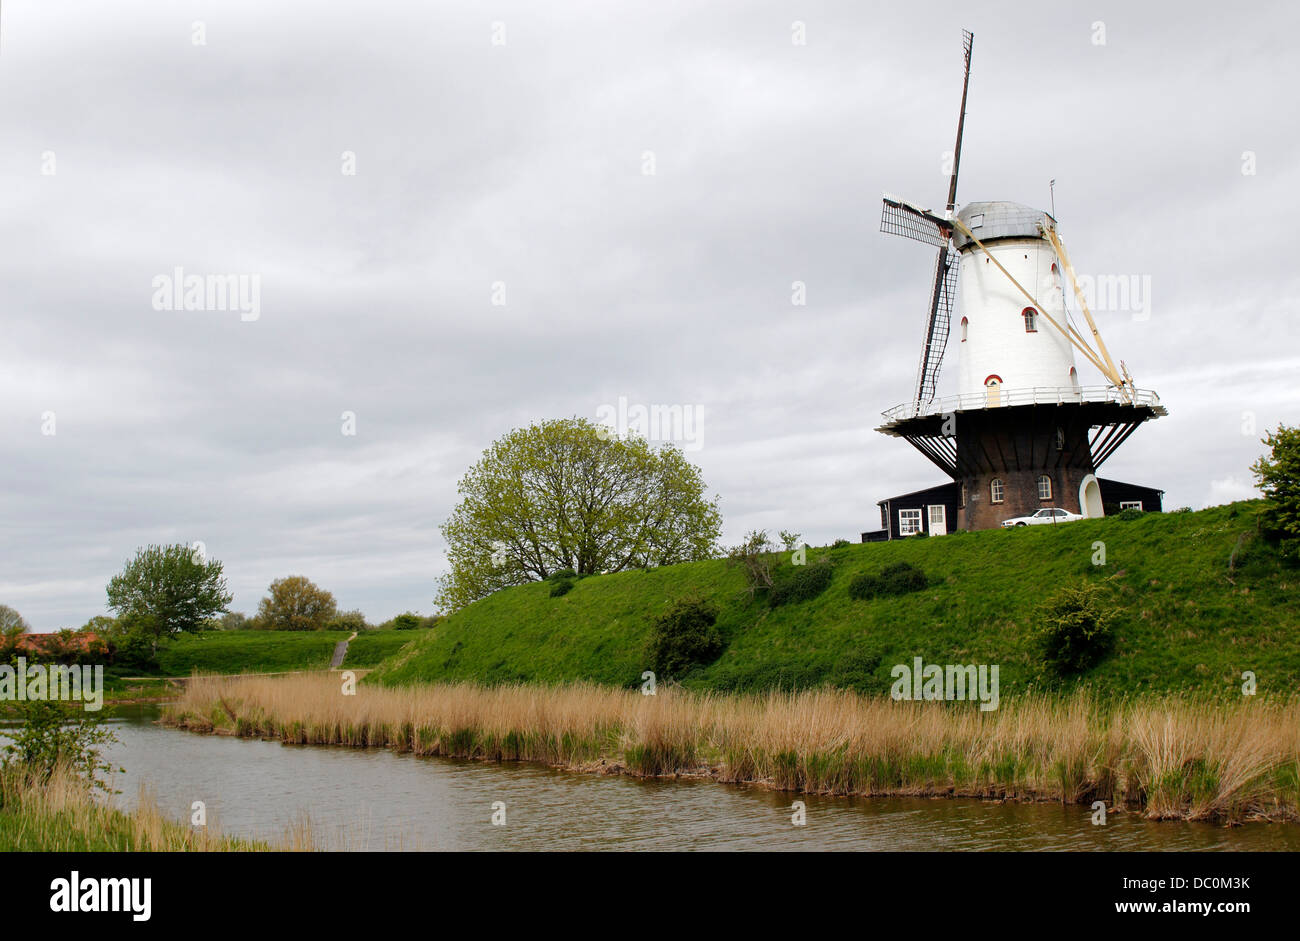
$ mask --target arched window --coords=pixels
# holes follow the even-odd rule
[[[994,388],[1002,384],[1002,379],[995,374],[990,374],[983,383],[988,388]]]
[[[960,339],[963,343],[967,341],[968,333],[968,318],[964,317],[960,321],[961,331],[961,335]]]
[[[998,478],[994,478],[990,483],[991,501],[996,504],[1003,502],[1004,493],[1004,489],[1002,480]]]
[[[1036,310],[1031,307],[1027,307],[1022,311],[1025,327],[1025,332],[1030,333],[1037,332],[1036,325]]]
[[[1040,475],[1037,480],[1038,495],[1040,500],[1048,500],[1052,499],[1052,482],[1050,477],[1046,475]]]

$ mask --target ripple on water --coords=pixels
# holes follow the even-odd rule
[[[140,708],[114,726],[120,740],[105,756],[127,770],[115,780],[123,806],[133,806],[141,780],[151,784],[165,813],[188,821],[192,801],[205,800],[209,817],[225,834],[274,840],[306,813],[322,841],[335,848],[446,850],[847,850],[870,851],[959,850],[1300,850],[1300,825],[1254,824],[1236,828],[1177,822],[1149,822],[1129,814],[1112,814],[1104,827],[1092,826],[1088,807],[933,799],[828,798],[694,780],[668,781],[568,773],[531,765],[491,764],[396,754],[382,750],[300,746],[175,731],[151,724],[157,710]],[[791,825],[791,803],[805,801],[807,825]],[[505,802],[506,826],[492,826],[493,802]]]

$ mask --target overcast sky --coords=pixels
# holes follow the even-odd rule
[[[702,408],[694,460],[721,501],[727,543],[754,527],[797,530],[815,545],[879,526],[877,500],[943,480],[907,443],[875,433],[881,411],[911,398],[934,251],[878,232],[881,191],[941,207],[959,105],[961,27],[976,33],[959,202],[1004,198],[1050,209],[1049,179],[1062,232],[1080,273],[1148,279],[1148,309],[1098,313],[1104,338],[1171,414],[1140,429],[1102,469],[1105,476],[1166,489],[1166,507],[1211,505],[1252,495],[1250,467],[1265,429],[1300,419],[1300,325],[1294,243],[1299,133],[1290,102],[1300,78],[1295,5],[1075,3],[1070,5],[811,2],[478,3],[10,2],[0,24],[0,300],[0,422],[5,450],[0,498],[0,596],[41,631],[77,626],[104,610],[105,584],[141,544],[198,541],[224,563],[237,610],[252,613],[271,579],[301,572],[377,622],[409,608],[427,613],[446,558],[438,528],[456,501],[456,481],[490,442],[512,428],[619,403]],[[183,273],[243,276],[261,288],[258,310],[156,310],[154,278]],[[950,355],[940,391],[951,391],[956,366]],[[806,284],[806,306],[792,304],[793,282]],[[1084,384],[1103,381],[1080,359]]]

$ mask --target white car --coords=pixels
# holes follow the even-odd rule
[[[1020,526],[1061,523],[1083,519],[1083,515],[1071,513],[1061,508],[1044,508],[1031,515],[1006,520],[1001,524],[1005,528],[1011,528]]]

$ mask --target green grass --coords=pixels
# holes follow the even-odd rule
[[[552,598],[545,582],[503,590],[445,619],[411,647],[396,654],[368,678],[389,685],[435,680],[562,682],[583,679],[619,686],[634,686],[648,667],[646,648],[652,621],[679,598],[696,593],[716,602],[727,648],[718,660],[681,678],[688,687],[733,690],[812,687],[828,683],[869,693],[888,693],[891,667],[920,655],[928,663],[998,663],[1003,696],[1019,693],[1042,681],[1032,642],[1039,604],[1060,586],[1077,580],[1107,580],[1124,612],[1115,625],[1115,652],[1083,680],[1107,694],[1194,690],[1239,697],[1242,671],[1254,671],[1262,694],[1300,687],[1300,570],[1289,568],[1257,538],[1245,541],[1230,584],[1227,564],[1241,533],[1254,533],[1259,502],[1243,502],[1192,513],[1148,514],[1136,520],[1086,520],[1055,527],[1029,527],[809,551],[809,562],[828,554],[836,570],[829,588],[812,600],[773,608],[744,594],[742,574],[719,560],[581,579],[566,596]],[[851,577],[902,561],[918,566],[930,577],[930,587],[912,594],[856,601],[847,595]],[[1092,565],[1096,542],[1105,543],[1106,565]]]
[[[328,631],[294,632],[262,631],[209,631],[196,634],[183,635],[160,649],[158,654],[159,670],[163,675],[184,676],[194,671],[219,673],[268,672],[327,668],[336,643],[347,638],[349,633]]]
[[[401,648],[428,633],[422,630],[400,631],[388,630],[359,634],[357,638],[351,642],[343,666],[347,668],[363,668],[374,667],[384,660],[398,653]]]
[[[157,674],[168,676],[187,676],[196,670],[203,673],[278,672],[302,670],[319,670],[328,668],[336,643],[348,638],[349,632],[319,631],[289,632],[244,630],[240,631],[214,631],[182,635],[159,650]],[[360,634],[349,646],[343,667],[372,667],[424,633],[418,631],[377,631]]]

